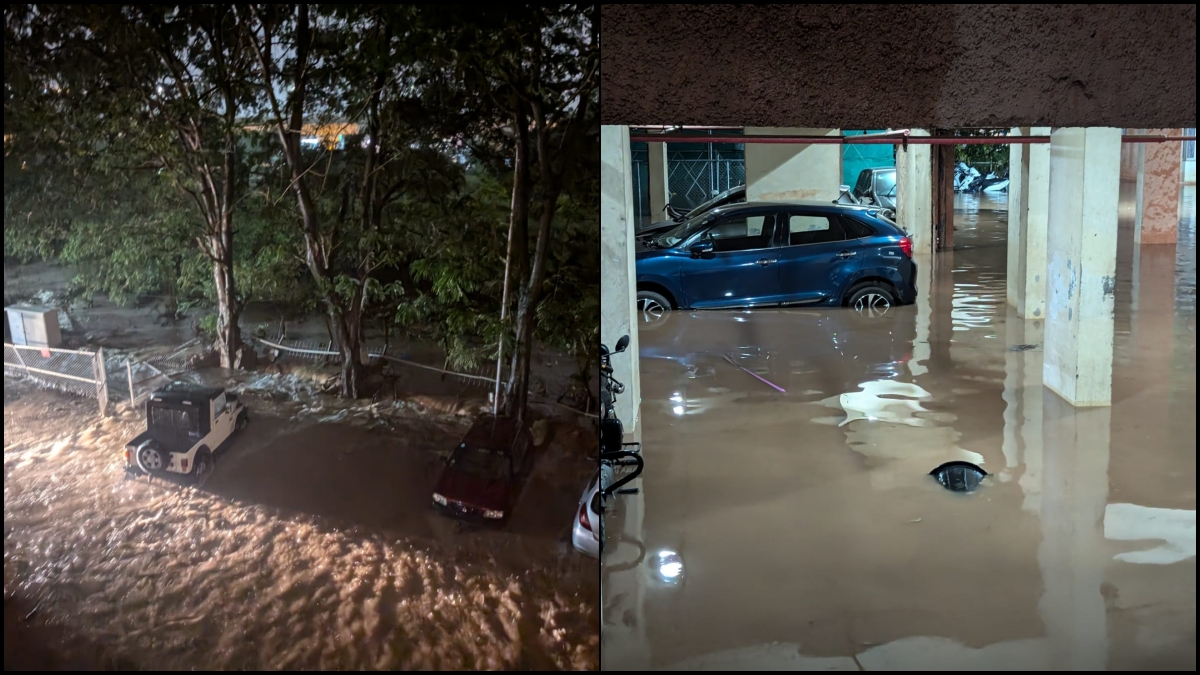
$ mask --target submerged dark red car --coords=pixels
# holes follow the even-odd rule
[[[486,415],[477,419],[450,457],[436,485],[433,497],[434,504],[453,516],[501,521],[510,514],[526,477],[532,468],[534,445],[530,429],[515,418]]]

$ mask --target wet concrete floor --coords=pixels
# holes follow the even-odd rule
[[[1112,407],[1076,410],[1042,386],[1042,325],[1020,319],[1006,304],[1006,196],[958,197],[954,249],[921,270],[918,302],[870,320],[843,309],[675,313],[641,331],[642,440],[647,464],[640,495],[620,498],[609,518],[603,581],[602,668],[726,670],[1047,669],[1196,669],[1196,491],[1195,187],[1186,187],[1179,245],[1134,248],[1128,185],[1122,188]],[[970,494],[951,493],[926,474],[952,459],[974,462],[991,474]],[[725,357],[783,389],[783,394],[728,362]]]

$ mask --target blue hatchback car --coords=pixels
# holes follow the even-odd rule
[[[636,255],[637,305],[648,321],[667,310],[773,306],[786,305],[849,306],[866,313],[885,313],[892,305],[913,303],[916,295],[912,242],[902,229],[872,208],[819,202],[772,203],[750,202],[720,207],[688,220],[665,233],[640,239],[641,249]]]

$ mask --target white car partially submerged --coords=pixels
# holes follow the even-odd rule
[[[188,382],[173,382],[152,393],[146,403],[147,430],[126,444],[124,454],[127,472],[149,475],[190,475],[200,483],[211,473],[217,452],[237,429],[243,428],[248,422],[248,412],[237,396],[219,387],[208,387]]]
[[[580,500],[572,530],[572,542],[575,549],[587,555],[599,558],[603,547],[603,514],[601,490],[612,482],[613,472],[611,467],[602,465],[592,477]]]

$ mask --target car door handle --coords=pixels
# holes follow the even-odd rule
[[[778,261],[774,259],[758,259],[757,264],[764,267],[773,264]]]
[[[856,256],[858,252],[852,251],[842,251],[835,255],[837,258],[842,259],[850,258]]]

